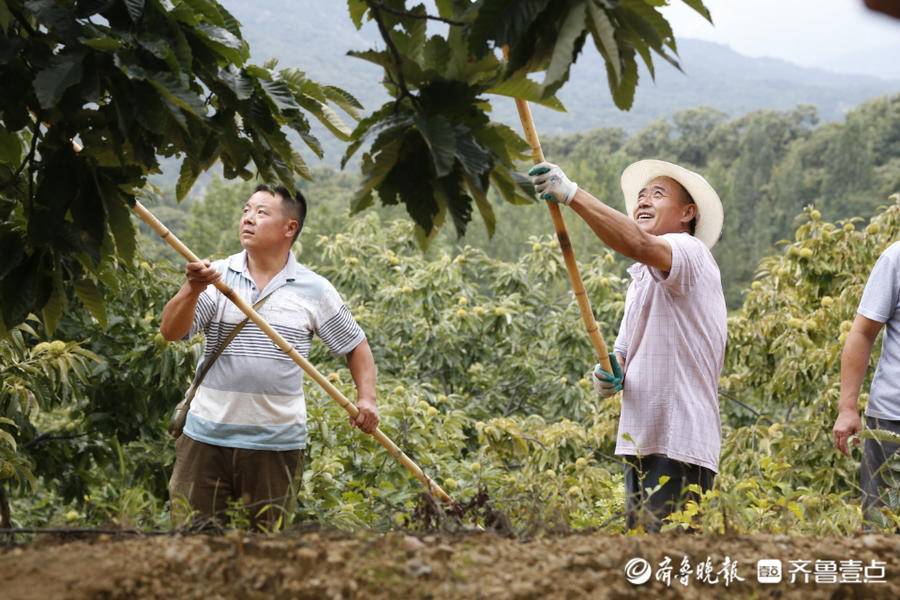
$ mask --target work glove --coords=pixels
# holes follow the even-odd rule
[[[611,373],[603,369],[600,364],[595,365],[592,375],[592,382],[595,390],[602,398],[607,398],[619,392],[623,389],[623,373],[621,368],[614,353],[609,353],[609,359],[613,372]]]
[[[568,205],[578,190],[577,184],[569,180],[562,170],[556,165],[546,162],[542,162],[531,169],[528,174],[534,186],[539,199]]]

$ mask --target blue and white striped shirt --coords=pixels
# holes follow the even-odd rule
[[[303,370],[250,321],[229,344],[213,365],[196,391],[185,425],[184,434],[195,440],[221,446],[265,450],[289,450],[305,448],[307,443],[306,407],[303,391]],[[330,282],[299,263],[290,252],[284,269],[262,290],[258,290],[247,268],[246,250],[211,265],[223,275],[223,281],[251,305],[264,295],[273,294],[259,310],[262,317],[304,357],[308,357],[313,335],[318,335],[334,354],[345,355],[366,339],[365,335]],[[199,298],[190,335],[203,331],[206,335],[204,360],[246,316],[213,286],[208,286]]]

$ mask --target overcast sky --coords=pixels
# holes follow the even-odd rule
[[[679,0],[672,0],[672,5],[664,10],[677,37],[699,38],[726,44],[744,55],[776,57],[802,65],[895,78],[900,78],[900,21],[868,10],[861,0],[704,0],[713,17],[714,27]]]

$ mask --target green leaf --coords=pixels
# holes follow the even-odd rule
[[[383,146],[373,159],[369,154],[364,155],[362,169],[364,177],[363,185],[354,196],[351,205],[351,213],[357,213],[372,205],[372,191],[381,183],[394,167],[397,162],[402,144],[402,138],[398,138]]]
[[[188,155],[182,163],[178,180],[176,186],[176,198],[180,203],[187,195],[200,173],[199,165]]]
[[[314,179],[312,174],[302,156],[296,152],[292,152],[291,157],[291,162],[293,170],[302,177],[311,181]]]
[[[576,60],[580,45],[575,42],[585,33],[586,7],[583,1],[573,6],[569,11],[560,27],[552,53],[550,63],[547,69],[542,86],[547,87],[562,85],[568,78],[571,64]]]
[[[5,129],[0,129],[0,163],[8,165],[13,168],[17,168],[22,159],[23,146],[19,135],[13,132],[10,132]]]
[[[35,92],[40,104],[43,109],[51,109],[57,105],[67,89],[81,81],[83,71],[81,54],[69,54],[54,57],[51,61],[50,66],[42,70],[36,75],[34,84]]]
[[[9,25],[12,19],[12,15],[8,8],[6,0],[0,0],[0,30],[1,28],[5,34],[9,27]]]
[[[566,110],[562,103],[554,96],[544,98],[545,88],[538,83],[524,77],[514,79],[509,79],[486,90],[487,93],[505,96],[524,100],[538,104],[557,111],[564,112]]]
[[[168,100],[175,105],[197,116],[204,117],[207,113],[207,109],[202,100],[188,85],[187,75],[183,74],[179,77],[172,73],[155,73],[147,80]]]
[[[450,173],[454,164],[456,152],[456,137],[452,127],[447,119],[440,115],[436,115],[426,119],[416,117],[416,126],[429,148],[434,166],[437,179],[443,177]]]
[[[701,15],[708,21],[713,24],[713,21],[710,13],[701,0],[681,0],[686,4]]]
[[[124,0],[125,5],[130,18],[135,23],[139,22],[143,14],[145,6],[145,0]]]
[[[367,3],[363,0],[348,0],[348,12],[353,23],[357,30],[361,29],[363,17],[368,9]]]
[[[102,197],[108,216],[110,228],[114,237],[118,254],[126,263],[131,264],[134,258],[136,247],[136,233],[131,218],[131,213],[120,194],[109,193],[109,190],[103,190]]]
[[[486,150],[473,138],[472,133],[469,129],[458,125],[455,129],[456,140],[455,145],[455,155],[459,160],[465,171],[470,177],[477,178],[481,177],[484,173],[489,172],[493,166],[493,162],[491,154]]]
[[[362,104],[352,95],[348,92],[336,86],[324,86],[323,88],[326,98],[338,106],[353,118],[359,121],[359,110],[363,109]]]
[[[474,199],[485,226],[489,238],[493,238],[496,228],[496,216],[489,202],[484,188],[478,181],[467,175],[466,180],[467,187]]]
[[[229,65],[227,69],[220,69],[218,75],[220,80],[230,89],[234,92],[236,97],[240,100],[246,100],[250,98],[253,92],[254,88],[253,80],[233,65]]]
[[[83,278],[76,281],[74,285],[75,294],[92,315],[99,322],[101,326],[105,328],[107,324],[106,311],[103,295],[93,280]]]
[[[14,452],[17,448],[17,445],[14,436],[8,432],[0,428],[0,441],[10,447]]]
[[[279,79],[270,81],[264,80],[260,80],[260,84],[275,104],[279,111],[290,110],[300,110],[300,106],[298,105],[290,88],[286,82]]]
[[[79,41],[83,44],[94,49],[106,52],[111,52],[122,48],[124,45],[123,41],[117,38],[106,36],[100,36],[102,37],[82,38]]]
[[[202,36],[209,46],[227,60],[241,66],[246,61],[249,56],[249,50],[247,44],[225,28],[204,23],[197,25],[197,30],[203,34]]]
[[[42,309],[42,319],[48,336],[52,335],[59,323],[64,313],[67,306],[67,298],[60,274],[55,268],[52,275],[53,286],[50,297],[45,305]]]
[[[595,45],[606,61],[608,73],[612,69],[610,79],[617,85],[622,76],[621,69],[621,59],[618,44],[615,38],[615,28],[604,10],[590,2],[587,7],[590,18],[590,28]]]
[[[334,110],[330,107],[318,100],[309,96],[304,96],[299,99],[300,105],[318,119],[330,132],[343,141],[350,141],[352,133],[352,131]]]
[[[610,89],[612,90],[614,101],[618,108],[624,110],[628,110],[632,107],[635,92],[638,80],[638,71],[633,52],[623,54],[623,63],[622,76],[618,82],[613,82],[611,78],[609,80]],[[608,77],[610,74],[609,68],[607,69]]]

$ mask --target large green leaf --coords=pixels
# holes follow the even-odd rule
[[[323,86],[323,90],[326,98],[335,104],[355,119],[359,120],[359,110],[363,109],[362,104],[351,94],[345,90],[334,86]]]
[[[300,106],[298,105],[290,88],[286,82],[279,79],[277,80],[260,80],[261,85],[280,111],[289,110],[299,110]]]
[[[232,64],[226,69],[220,69],[218,75],[220,80],[228,86],[239,100],[245,100],[249,99],[253,92],[254,86],[253,80]]]
[[[200,168],[192,158],[188,156],[183,160],[178,180],[176,186],[176,198],[179,202],[186,197],[200,173]]]
[[[48,67],[37,73],[34,84],[36,94],[42,109],[49,109],[54,107],[58,104],[66,90],[80,82],[83,74],[82,64],[83,56],[79,54],[69,54],[54,57]]]
[[[0,0],[0,29],[5,33],[8,29],[11,21],[13,17],[8,7],[6,0]]]
[[[197,26],[197,30],[201,32],[205,42],[225,59],[230,62],[241,65],[246,61],[249,56],[249,50],[245,42],[223,27],[202,23]]]
[[[605,58],[609,74],[609,78],[617,87],[622,75],[621,59],[618,44],[615,38],[615,28],[605,11],[591,2],[588,5],[589,25],[595,45],[601,54]]]
[[[131,218],[131,212],[124,202],[122,195],[108,188],[102,191],[102,199],[108,216],[110,228],[114,237],[118,254],[128,264],[133,263],[136,247],[136,233]]]
[[[429,118],[416,117],[416,126],[429,148],[434,166],[436,177],[440,178],[449,174],[453,167],[456,153],[456,136],[452,127],[447,119],[440,115],[436,115]]]
[[[362,19],[368,9],[368,6],[364,0],[348,0],[348,12],[353,23],[357,30],[361,28],[363,23]]]
[[[48,336],[52,335],[61,320],[67,306],[67,299],[61,276],[57,270],[54,270],[52,275],[53,287],[49,298],[42,310],[42,318],[46,332]]]
[[[16,168],[20,162],[22,158],[23,147],[19,135],[13,132],[10,132],[4,129],[0,129],[0,163]]]
[[[320,101],[309,96],[304,96],[298,99],[300,105],[314,116],[333,134],[341,140],[348,141],[351,139],[352,131],[340,117],[332,108]]]
[[[514,79],[509,79],[487,89],[485,93],[495,94],[524,100],[538,104],[557,111],[564,112],[566,110],[562,103],[554,96],[544,98],[545,88],[538,83],[524,77]]]
[[[76,281],[74,285],[75,294],[96,320],[105,328],[107,324],[107,320],[106,309],[102,292],[100,290],[92,279],[83,278]]]
[[[702,0],[681,0],[686,4],[701,15],[712,24],[713,22],[711,15],[709,11],[703,3]]]
[[[396,165],[402,145],[402,139],[398,138],[383,146],[379,152],[373,157],[368,154],[364,156],[362,169],[364,177],[362,186],[354,196],[351,205],[352,212],[357,213],[372,205],[372,192],[385,178]]]
[[[542,85],[547,88],[561,85],[568,79],[571,64],[576,60],[580,45],[575,42],[582,37],[585,31],[586,7],[586,1],[579,1],[571,7],[560,27],[549,65],[546,71]]]

